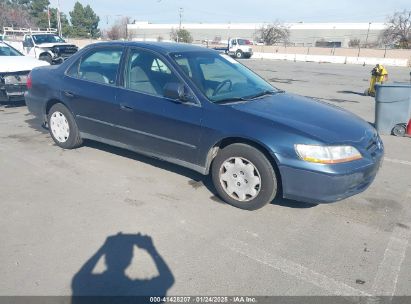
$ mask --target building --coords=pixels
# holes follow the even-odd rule
[[[289,23],[285,24],[290,30],[290,43],[296,46],[302,46],[329,45],[347,47],[350,40],[359,39],[362,43],[373,43],[377,42],[379,35],[385,27],[384,23],[301,23]],[[257,41],[259,37],[258,32],[264,26],[268,25],[268,23],[185,23],[180,26],[189,31],[196,42],[207,41],[219,41],[224,44],[229,37],[240,37],[252,40]],[[179,28],[179,24],[157,24],[146,22],[136,22],[127,25],[129,38],[133,40],[144,40],[149,41],[166,40],[170,40],[170,32]]]

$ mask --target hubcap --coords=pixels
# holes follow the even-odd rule
[[[69,136],[70,131],[68,122],[65,116],[60,112],[56,111],[51,115],[50,120],[50,128],[55,139],[60,142],[63,143],[67,141]]]
[[[240,157],[232,157],[223,162],[219,172],[219,180],[225,192],[235,200],[244,202],[252,200],[259,194],[261,187],[261,177],[256,167],[247,159]]]

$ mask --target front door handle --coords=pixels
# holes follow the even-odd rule
[[[123,110],[128,111],[133,111],[133,108],[125,104],[120,104],[120,108]]]
[[[67,91],[63,91],[63,94],[67,97],[71,98],[75,97],[74,93]]]

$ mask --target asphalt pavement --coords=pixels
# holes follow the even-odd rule
[[[0,113],[0,295],[72,295],[96,291],[107,282],[129,293],[139,293],[145,290],[171,295],[385,295],[411,295],[411,254],[409,241],[411,232],[411,138],[382,137],[386,150],[384,163],[374,183],[365,192],[337,203],[315,206],[293,201],[279,200],[259,210],[252,212],[237,209],[220,201],[215,195],[209,179],[189,170],[106,145],[89,141],[76,150],[63,150],[55,145],[49,135],[29,113],[24,105],[1,105]],[[371,122],[374,118],[374,99],[360,95],[367,88],[371,67],[327,64],[290,62],[251,59],[241,61],[281,89],[324,100],[347,109]],[[409,81],[409,68],[388,68],[390,81]]]

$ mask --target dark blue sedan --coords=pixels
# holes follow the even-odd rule
[[[338,107],[278,90],[238,62],[227,56],[205,48],[185,44],[163,43],[112,42],[89,45],[59,66],[35,68],[30,74],[26,102],[30,111],[42,119],[47,126],[55,143],[66,150],[82,145],[82,139],[91,139],[127,149],[187,167],[206,175],[210,173],[216,190],[223,200],[237,207],[250,210],[257,209],[272,201],[276,196],[312,203],[323,203],[337,201],[363,191],[371,184],[379,168],[383,155],[383,145],[375,129],[365,121]]]

